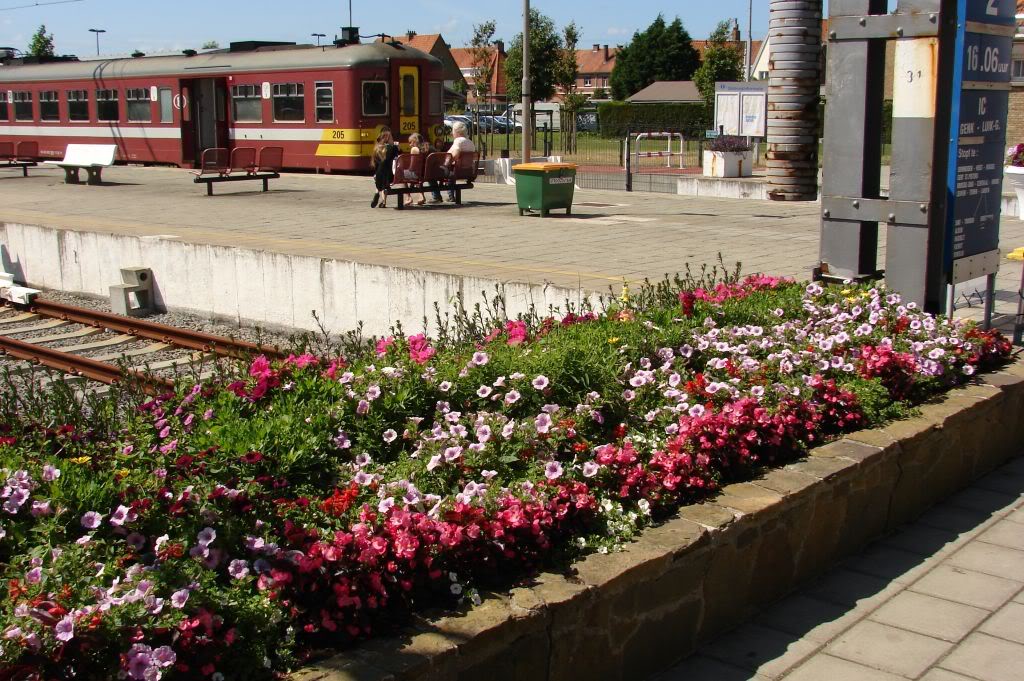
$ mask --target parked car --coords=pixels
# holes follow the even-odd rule
[[[494,119],[505,127],[507,131],[516,132],[522,132],[522,125],[519,123],[514,121],[507,116],[501,115],[503,116],[495,116]]]

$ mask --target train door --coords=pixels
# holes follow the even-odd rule
[[[420,69],[416,66],[399,66],[397,83],[399,109],[398,113],[399,119],[398,123],[399,137],[405,141],[411,133],[420,132]]]
[[[183,153],[186,161],[197,163],[206,149],[218,147],[228,148],[229,142],[227,115],[227,88],[225,78],[204,78],[181,81],[181,96]]]

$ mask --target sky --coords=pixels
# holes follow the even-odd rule
[[[277,40],[314,43],[311,33],[324,33],[330,41],[341,26],[348,24],[348,0],[175,0],[83,0],[44,4],[58,0],[0,0],[0,45],[24,50],[40,23],[54,36],[58,54],[96,55],[95,37],[88,28],[106,29],[100,38],[101,54],[119,55],[138,50],[151,54],[200,47],[204,42],[214,40],[224,47],[233,40]],[[531,5],[551,17],[559,28],[573,19],[582,30],[581,47],[596,44],[626,44],[635,31],[645,28],[660,12],[670,19],[678,15],[693,38],[705,38],[719,20],[738,18],[746,36],[748,0],[629,0],[533,0]],[[497,24],[497,37],[509,42],[522,28],[522,3],[517,0],[387,0],[383,3],[352,0],[353,22],[364,35],[375,33],[401,34],[410,29],[420,33],[441,33],[453,47],[467,45],[475,25],[494,18]],[[766,35],[768,19],[768,0],[754,0],[753,33],[755,40]]]

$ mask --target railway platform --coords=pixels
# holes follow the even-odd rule
[[[579,189],[572,216],[537,219],[517,215],[514,187],[481,183],[464,194],[465,206],[431,205],[402,211],[369,207],[374,185],[369,177],[284,173],[267,194],[243,186],[209,198],[193,185],[187,170],[117,166],[108,170],[103,187],[64,186],[60,171],[43,169],[26,178],[14,173],[0,174],[0,254],[4,268],[32,286],[106,295],[122,267],[144,266],[153,269],[156,305],[222,319],[254,321],[272,327],[317,328],[312,310],[331,331],[346,330],[362,319],[369,333],[385,333],[394,319],[413,329],[433,314],[434,300],[443,305],[461,293],[470,304],[502,283],[512,311],[532,303],[543,309],[637,282],[717,262],[742,263],[744,271],[807,278],[818,256],[818,206],[813,203],[796,204]],[[996,312],[1010,324],[1016,308],[1019,269],[1005,266],[1000,273]],[[1001,234],[1007,251],[1024,244],[1024,222],[1004,216]],[[960,313],[979,317],[982,305],[976,299]]]

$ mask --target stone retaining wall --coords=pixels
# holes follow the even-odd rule
[[[759,606],[777,599],[876,538],[917,516],[929,507],[1020,452],[1024,443],[1024,359],[1017,362],[922,408],[920,416],[879,429],[863,431],[813,450],[809,457],[748,482],[729,485],[714,500],[681,508],[677,515],[617,553],[592,555],[577,563],[573,575],[542,573],[528,586],[493,596],[463,614],[420,617],[404,635],[374,640],[295,674],[294,681],[433,681],[445,679],[500,681],[641,680],[691,653],[699,642],[744,622]]]

